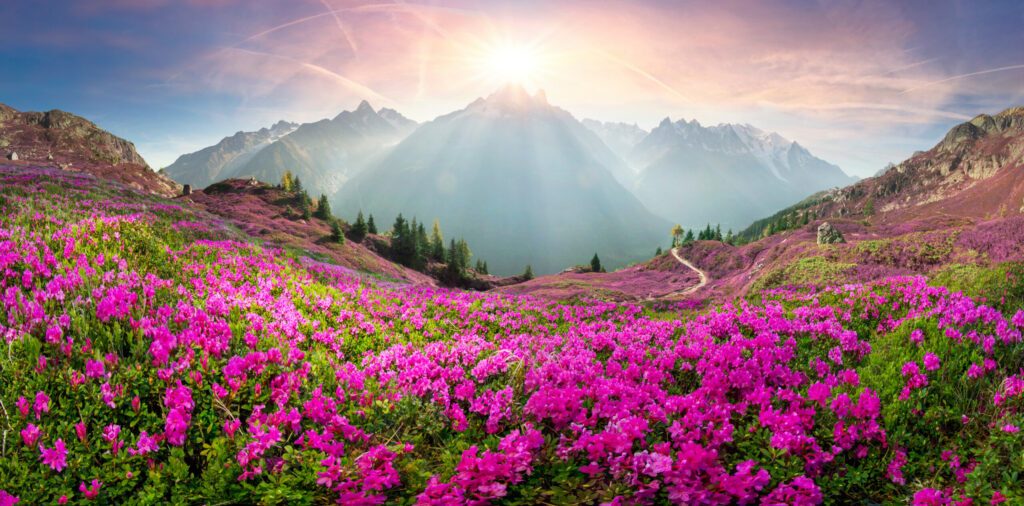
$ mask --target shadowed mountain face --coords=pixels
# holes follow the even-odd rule
[[[109,180],[113,180],[139,190],[164,196],[173,196],[179,192],[178,185],[163,175],[153,171],[138,153],[133,143],[107,132],[85,118],[60,110],[52,110],[44,112],[21,112],[0,103],[0,152],[4,158],[16,159],[21,163],[54,166],[70,171],[87,172]]]
[[[164,169],[166,174],[177,181],[202,188],[221,180],[243,168],[259,151],[297,128],[297,124],[284,121],[280,121],[269,128],[263,128],[254,132],[238,132],[230,137],[226,137],[216,144],[193,153],[182,155],[172,164]]]
[[[280,121],[269,129],[247,133],[241,132],[223,140],[215,146],[181,157],[166,170],[177,180],[203,186],[227,178],[245,178],[254,177],[265,182],[278,182],[286,170],[291,171],[313,195],[335,193],[346,180],[357,174],[415,128],[416,124],[390,108],[376,111],[364,100],[354,111],[344,111],[334,118],[300,125]]]
[[[462,236],[474,247],[474,256],[487,260],[493,272],[505,274],[521,271],[528,263],[539,273],[553,272],[588,260],[596,250],[610,268],[649,256],[668,225],[650,214],[619,181],[629,179],[629,168],[592,133],[566,111],[550,105],[542,93],[532,96],[520,87],[507,87],[458,111],[422,125],[378,163],[349,181],[338,195],[335,206],[348,217],[360,209],[374,214],[382,225],[400,213],[429,222],[437,217],[450,233]]]
[[[749,125],[724,124],[705,128],[696,121],[681,120],[674,123],[667,118],[630,151],[628,159],[640,171],[633,189],[639,199],[655,214],[688,227],[697,227],[709,223],[719,223],[724,227],[737,228],[819,190],[846,185],[854,181],[837,167],[814,156],[801,146],[774,133],[767,133]]]

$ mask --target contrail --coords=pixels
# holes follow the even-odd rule
[[[330,4],[328,4],[327,0],[320,0],[329,13],[330,12],[342,34],[353,52],[354,56],[358,58],[359,56],[358,51],[358,47],[350,31],[343,23],[338,14]]]
[[[900,94],[906,94],[913,91],[939,84],[974,76],[975,76],[1012,70],[1024,69],[1024,64],[1018,64],[979,71],[950,77],[943,79],[922,84],[922,85],[906,89]]]
[[[598,53],[610,60],[632,71],[656,84],[658,86],[686,102],[690,102],[690,99],[677,90],[648,72],[639,67],[606,52],[598,51]]]
[[[371,96],[375,99],[397,106],[398,102],[377,92],[369,87],[321,66],[286,56],[240,48],[225,48],[228,50],[234,50],[254,55],[274,58],[290,62],[315,72],[337,80],[347,87],[365,96]]]

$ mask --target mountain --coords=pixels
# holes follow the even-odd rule
[[[364,100],[355,110],[342,112],[334,118],[299,125],[280,123],[271,128],[248,134],[242,133],[221,141],[218,145],[179,158],[168,170],[180,182],[198,181],[195,185],[202,186],[221,179],[253,177],[265,182],[278,182],[286,169],[302,180],[304,186],[312,195],[333,194],[350,178],[362,170],[416,127],[416,123],[391,109],[376,110]],[[215,171],[208,170],[218,164],[221,168]],[[207,158],[216,163],[206,163]],[[198,163],[190,163],[194,158]]]
[[[1015,298],[1020,289],[1007,286],[1024,278],[1024,158],[1024,107],[1014,107],[992,116],[984,114],[952,128],[935,146],[887,168],[876,175],[840,189],[822,192],[752,224],[736,236],[750,243],[734,246],[715,241],[698,241],[681,248],[681,254],[707,273],[712,281],[697,296],[724,301],[784,286],[845,284],[871,281],[894,275],[927,275],[934,283],[988,298],[996,305]],[[817,245],[817,230],[826,221],[843,235],[844,243]]]
[[[589,259],[596,250],[611,268],[648,256],[663,237],[668,224],[651,215],[620,181],[629,179],[629,167],[569,113],[548,103],[542,91],[532,96],[519,86],[508,86],[459,110],[423,124],[372,167],[353,178],[340,191],[333,207],[349,217],[361,209],[375,214],[382,226],[399,213],[428,222],[438,217],[449,235],[462,236],[475,248],[474,255],[488,261],[492,272],[506,274],[520,272],[529,263],[537,273],[554,272]]]
[[[803,147],[775,133],[764,132],[750,125],[723,124],[705,127],[695,120],[673,122],[667,117],[630,152],[628,160],[641,171],[633,188],[638,198],[656,214],[689,227],[702,226],[707,223],[719,223],[725,228],[737,228],[819,190],[855,182],[838,167],[816,157]]]
[[[173,163],[164,169],[166,174],[177,181],[190,184],[197,188],[202,188],[220,180],[225,179],[225,175],[235,173],[252,159],[254,155],[268,145],[295,130],[300,125],[285,121],[279,121],[270,127],[251,132],[240,131],[229,137],[224,138],[216,144],[195,152],[182,155]]]
[[[166,177],[153,171],[137,151],[133,143],[103,130],[89,120],[71,113],[59,110],[52,110],[44,112],[21,112],[0,103],[0,150],[6,158],[36,165],[60,167],[64,170],[86,172],[119,182],[137,189],[164,196],[173,196],[179,192],[179,186]]]
[[[983,114],[952,128],[941,141],[928,151],[921,152],[879,174],[851,186],[826,193],[810,209],[818,215],[839,217],[877,213],[875,219],[893,222],[947,215],[981,218],[1008,217],[1024,212],[1024,107],[1013,107],[992,116]]]
[[[649,133],[635,124],[631,124],[619,122],[603,122],[591,119],[582,120],[583,125],[595,133],[615,154],[624,159],[628,158],[634,147],[642,141]]]

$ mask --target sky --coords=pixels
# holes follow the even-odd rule
[[[0,101],[21,110],[61,109],[80,114],[134,143],[152,166],[159,168],[239,130],[254,130],[282,119],[303,123],[333,116],[366,100],[422,122],[458,109],[512,80],[546,92],[549,101],[582,118],[635,123],[649,130],[664,118],[697,120],[704,124],[749,123],[792,139],[851,174],[865,177],[932,145],[954,124],[1024,102],[1024,1],[704,1],[504,0],[481,1],[223,0],[4,0],[0,5]]]

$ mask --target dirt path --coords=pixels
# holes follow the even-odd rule
[[[672,248],[671,251],[672,256],[679,262],[697,273],[700,281],[697,285],[669,294],[667,296],[680,295],[688,295],[704,287],[708,281],[707,275],[701,270],[696,267],[686,259],[679,255],[679,248]]]

